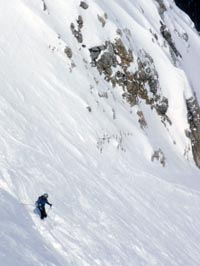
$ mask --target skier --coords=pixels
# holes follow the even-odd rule
[[[48,202],[48,195],[49,194],[45,193],[44,194],[40,196],[36,202],[36,206],[40,212],[40,218],[43,219],[47,217],[47,214],[45,208],[45,204],[48,204],[51,208],[52,206],[52,204]]]

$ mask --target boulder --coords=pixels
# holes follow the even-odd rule
[[[84,8],[82,9],[87,9],[89,6],[86,2],[82,1],[80,3],[80,7]]]

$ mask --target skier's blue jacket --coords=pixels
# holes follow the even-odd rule
[[[42,207],[42,209],[45,205],[46,204],[50,205],[51,206],[53,205],[49,203],[47,199],[48,198],[43,197],[45,196],[40,196],[36,202],[36,206],[38,207]]]

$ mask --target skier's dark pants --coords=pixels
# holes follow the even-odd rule
[[[38,207],[40,211],[40,218],[43,219],[47,217],[47,213],[46,212],[45,207]]]

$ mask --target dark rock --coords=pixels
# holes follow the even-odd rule
[[[92,108],[89,106],[86,107],[89,112],[92,112]]]
[[[187,33],[185,33],[187,32],[183,33],[182,37],[187,43],[189,41],[189,37]]]
[[[43,11],[46,11],[47,9],[47,4],[46,6],[45,0],[42,0],[43,6]]]
[[[81,16],[79,14],[77,22],[79,30],[80,29],[83,27],[83,20]]]
[[[75,30],[75,26],[74,23],[71,23],[70,26],[71,31],[73,32]]]
[[[67,58],[71,59],[73,55],[71,48],[70,48],[66,46],[64,50],[64,53],[69,57]]]
[[[147,77],[146,73],[145,73],[144,69],[140,69],[142,70],[138,71],[138,78],[140,81],[141,82],[146,82],[148,78]]]
[[[163,1],[164,0],[154,0],[158,3],[159,7],[159,13],[162,17],[164,13],[167,9]]]
[[[116,31],[116,33],[120,36],[124,35],[123,34],[122,30],[118,28]]]
[[[186,102],[188,113],[188,121],[190,128],[190,132],[188,133],[188,137],[189,137],[191,141],[193,156],[196,164],[200,169],[200,108],[196,96],[186,100]]]
[[[89,49],[90,55],[93,63],[94,62],[95,62],[97,58],[98,58],[101,52],[102,51],[106,49],[106,46],[104,45],[100,45],[102,46],[96,46]]]
[[[163,97],[161,101],[158,103],[157,102],[156,108],[159,114],[161,115],[165,115],[167,112],[169,106],[168,101],[169,100],[165,97]]]
[[[167,42],[172,50],[176,56],[177,57],[183,58],[182,57],[180,53],[177,49],[174,42],[173,42],[171,34],[167,28],[166,25],[165,25],[161,22],[160,22],[161,24],[160,31],[163,37]]]
[[[86,2],[82,1],[80,3],[80,7],[84,8],[82,9],[87,9],[89,6]]]
[[[163,167],[165,167],[166,161],[165,155],[164,154],[162,150],[160,149],[159,149],[155,151],[154,152],[151,158],[152,163],[155,159],[160,162]]]
[[[81,16],[79,14],[77,21],[77,30],[76,28],[74,24],[75,23],[71,23],[70,28],[72,32],[72,33],[79,43],[82,43],[83,41],[83,37],[81,31],[81,30],[83,26],[83,20]]]
[[[124,92],[123,96],[130,104],[132,106],[138,103],[139,99],[145,100],[147,104],[151,105],[152,108],[156,108],[158,112],[162,117],[167,111],[168,107],[168,103],[167,99],[163,98],[163,100],[159,102],[160,98],[157,94],[159,86],[158,74],[155,68],[154,62],[152,58],[149,54],[142,50],[139,51],[138,56],[138,70],[132,73],[129,68],[134,61],[132,50],[128,50],[120,38],[117,38],[113,44],[109,41],[105,42],[105,45],[97,46],[93,47],[89,49],[91,60],[92,66],[96,67],[101,75],[103,74],[106,81],[111,82],[113,87],[120,86]],[[115,67],[118,67],[118,71],[114,75],[113,73]],[[148,94],[153,92],[153,96]]]
[[[70,28],[72,32],[72,33],[79,43],[82,43],[83,41],[83,37],[81,31],[82,26],[83,28],[83,21],[81,16],[79,16],[77,22],[78,26],[78,30],[76,30],[74,23],[71,23]]]
[[[102,26],[103,28],[105,26],[106,22],[106,21],[102,16],[98,15],[97,14],[98,19]]]
[[[116,64],[116,59],[114,55],[113,57],[113,54],[109,52],[105,52],[105,54],[104,52],[100,59],[103,63],[105,66],[109,67],[114,66],[114,67],[116,66],[115,62]]]
[[[148,84],[150,92],[156,95],[159,85],[158,77],[159,79],[158,73],[155,68],[155,66],[152,58],[149,54],[142,50],[139,53],[138,63],[138,67],[139,69],[137,75],[137,79],[141,81],[140,82],[144,84]]]
[[[158,80],[154,79],[150,79],[149,81],[150,93],[151,91],[154,95],[157,93],[159,82],[158,84]]]
[[[78,42],[81,43],[83,42],[83,37],[81,32],[77,31],[76,31],[74,35]]]
[[[131,64],[129,63],[133,62],[133,55],[131,50],[127,50],[123,43],[121,39],[120,38],[116,40],[114,45],[115,49],[115,53],[120,57],[122,62],[120,63],[126,68]]]
[[[102,72],[110,76],[112,75],[112,68],[110,67],[116,67],[116,59],[114,55],[114,54],[111,53],[107,51],[106,52],[105,51],[97,62],[97,67],[100,73],[102,73]]]
[[[139,120],[138,121],[140,125],[141,128],[143,129],[147,127],[147,123],[145,119],[144,115],[142,111],[137,111],[137,115],[139,116]]]
[[[130,105],[131,106],[137,105],[139,100],[138,101],[139,96],[138,98],[137,94],[134,94],[126,92],[124,93],[122,94],[124,95],[122,95]]]

